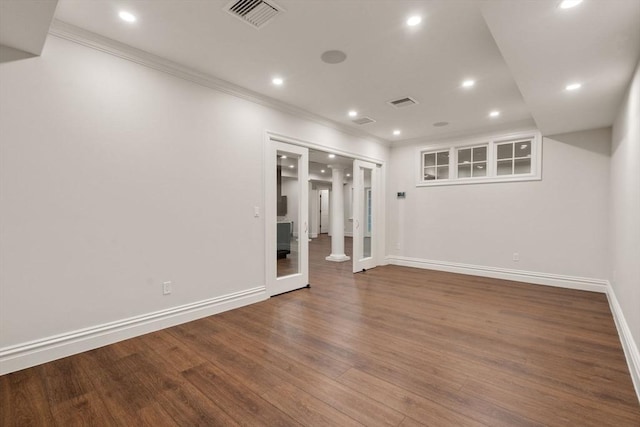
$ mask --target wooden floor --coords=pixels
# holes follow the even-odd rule
[[[2,426],[55,425],[192,426],[279,425],[332,426],[366,425],[499,426],[640,426],[640,410],[605,295],[444,273],[389,266],[351,275],[351,263],[331,263],[323,260],[330,248],[326,236],[311,245],[311,288],[282,295],[264,302],[0,377],[0,414]]]

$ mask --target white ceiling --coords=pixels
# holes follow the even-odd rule
[[[493,130],[537,125],[545,135],[611,125],[640,53],[640,0],[587,0],[575,9],[558,9],[559,0],[455,0],[409,1],[395,0],[276,0],[286,11],[259,31],[224,12],[227,0],[196,1],[60,0],[55,14],[58,19],[276,99],[389,141],[442,137],[454,134],[488,132]],[[344,63],[333,65],[322,63],[320,55],[331,48],[345,51],[348,57]],[[404,96],[414,97],[420,104],[404,109],[394,109],[385,102]],[[352,108],[376,120],[376,124],[354,125],[346,112]],[[135,24],[124,23],[116,16],[120,10],[127,10],[139,17]],[[424,17],[421,25],[409,28],[404,21],[414,13]],[[585,84],[581,91],[568,93],[563,88],[574,79]],[[478,81],[473,89],[461,89],[461,82],[469,77]],[[282,88],[271,85],[271,77],[278,75],[286,79]],[[498,119],[490,119],[487,113],[495,108],[503,112]],[[447,127],[433,127],[433,122],[451,122]],[[396,137],[390,132],[398,127],[403,133]]]

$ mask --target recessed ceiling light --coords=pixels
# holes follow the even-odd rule
[[[423,17],[415,15],[417,16],[411,16],[411,17],[407,19],[406,24],[409,26],[415,26],[421,23]]]
[[[491,111],[489,115],[489,116],[494,118],[500,116],[500,111]]]
[[[125,11],[120,11],[119,13],[119,17],[123,20],[127,22],[132,23],[136,21],[138,19],[132,13]]]
[[[335,154],[328,154],[328,157],[331,158],[335,158],[336,157]]]
[[[289,168],[294,168],[294,165],[290,165]]]
[[[346,176],[349,177],[352,175],[349,173],[347,173]]]
[[[287,156],[286,155],[282,155],[281,158],[282,159],[287,159]]]
[[[580,4],[584,0],[563,0],[560,4],[559,8],[566,9],[572,8]]]
[[[325,173],[325,169],[321,169],[321,173]]]
[[[393,135],[397,136],[401,134],[401,131],[397,129],[393,131]]]
[[[352,110],[348,112],[348,115],[351,117],[356,117],[358,115],[357,111],[353,110]]]
[[[469,88],[474,86],[475,85],[475,81],[473,80],[465,80],[464,82],[463,80],[462,86],[465,88]]]
[[[582,85],[579,83],[574,83],[567,85],[565,89],[568,91],[572,91],[580,89]]]
[[[272,83],[277,86],[281,86],[284,82],[283,78],[277,77],[276,77],[272,79]]]

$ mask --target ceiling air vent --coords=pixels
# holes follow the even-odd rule
[[[359,125],[362,125],[371,123],[375,122],[375,120],[369,117],[362,117],[360,118],[358,118],[351,121]]]
[[[413,105],[418,104],[418,101],[410,97],[404,97],[402,98],[390,101],[387,103],[396,108],[404,108]]]
[[[265,25],[277,15],[285,10],[271,1],[255,0],[233,0],[225,7],[226,11],[235,17],[249,24],[258,30]]]

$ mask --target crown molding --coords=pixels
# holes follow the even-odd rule
[[[328,127],[349,135],[370,140],[386,147],[390,147],[390,142],[362,131],[354,129],[345,125],[292,105],[258,93],[232,83],[187,67],[175,62],[100,35],[54,18],[49,31],[50,35],[74,42],[87,47],[139,64],[197,84],[212,89],[267,107]]]

